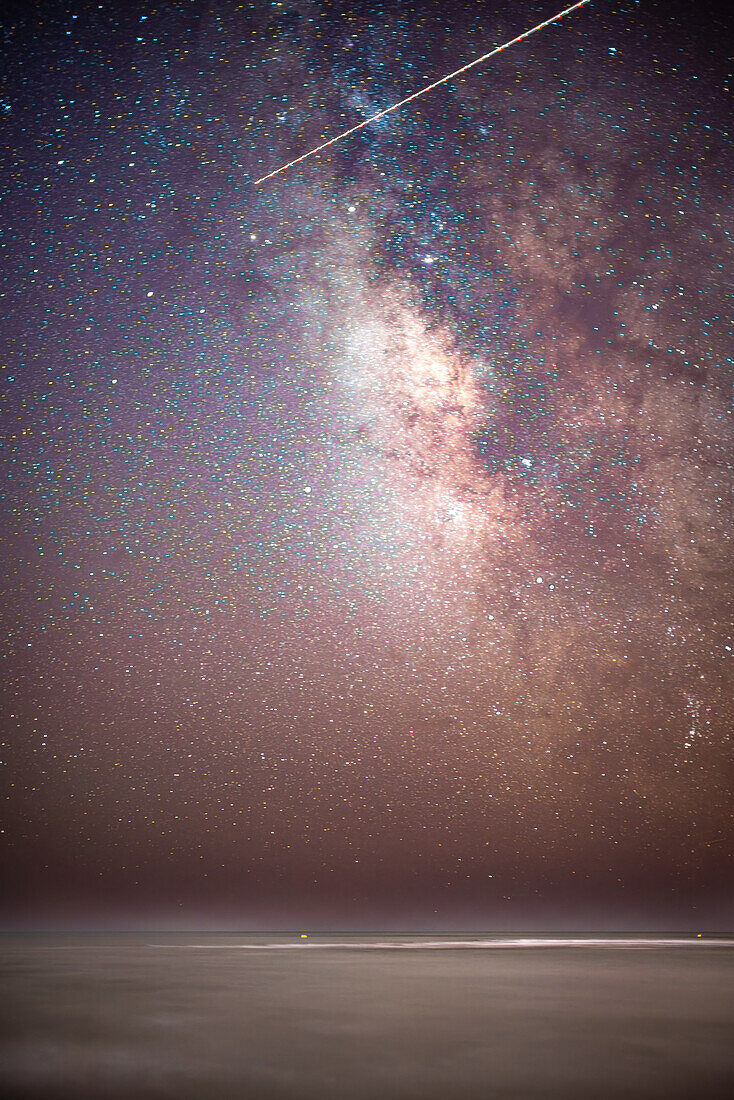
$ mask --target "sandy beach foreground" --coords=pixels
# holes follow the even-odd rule
[[[0,1091],[5,1097],[51,1100],[130,1097],[193,1100],[494,1100],[653,1098],[672,1100],[711,1100],[734,1095],[734,940],[679,940],[674,937],[399,935],[248,935],[156,932],[120,934],[5,934],[0,942],[3,1000],[0,1040]]]

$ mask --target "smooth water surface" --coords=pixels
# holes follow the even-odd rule
[[[134,1097],[209,1100],[496,1100],[650,1098],[662,1100],[710,1100],[734,1096],[734,941],[679,941],[670,937],[545,937],[361,935],[253,935],[160,933],[4,935],[0,941],[3,999],[0,1045],[0,1095],[48,1100]]]

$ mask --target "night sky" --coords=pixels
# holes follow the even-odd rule
[[[6,924],[143,923],[254,927],[724,927],[732,922],[731,348],[727,288],[732,268],[724,17],[713,4],[595,1],[498,57],[259,187],[252,180],[559,11],[556,3],[436,2],[38,2],[3,5],[1,298],[3,915]]]

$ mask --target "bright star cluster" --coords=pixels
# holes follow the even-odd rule
[[[16,7],[4,23],[6,57],[0,99],[5,164],[0,278],[3,517],[2,755],[7,920],[51,921],[172,915],[191,922],[497,925],[537,922],[695,925],[725,921],[732,839],[731,302],[726,287],[732,264],[724,28],[713,7],[597,0],[486,64],[256,188],[253,179],[554,13],[549,4],[183,1],[119,5],[73,0]]]

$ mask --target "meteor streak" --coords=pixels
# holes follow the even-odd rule
[[[254,181],[255,186],[262,183],[325,149],[431,91],[437,87],[450,81],[548,26],[559,21],[572,12],[586,5],[591,0],[580,0],[512,39],[406,97],[288,162]]]

